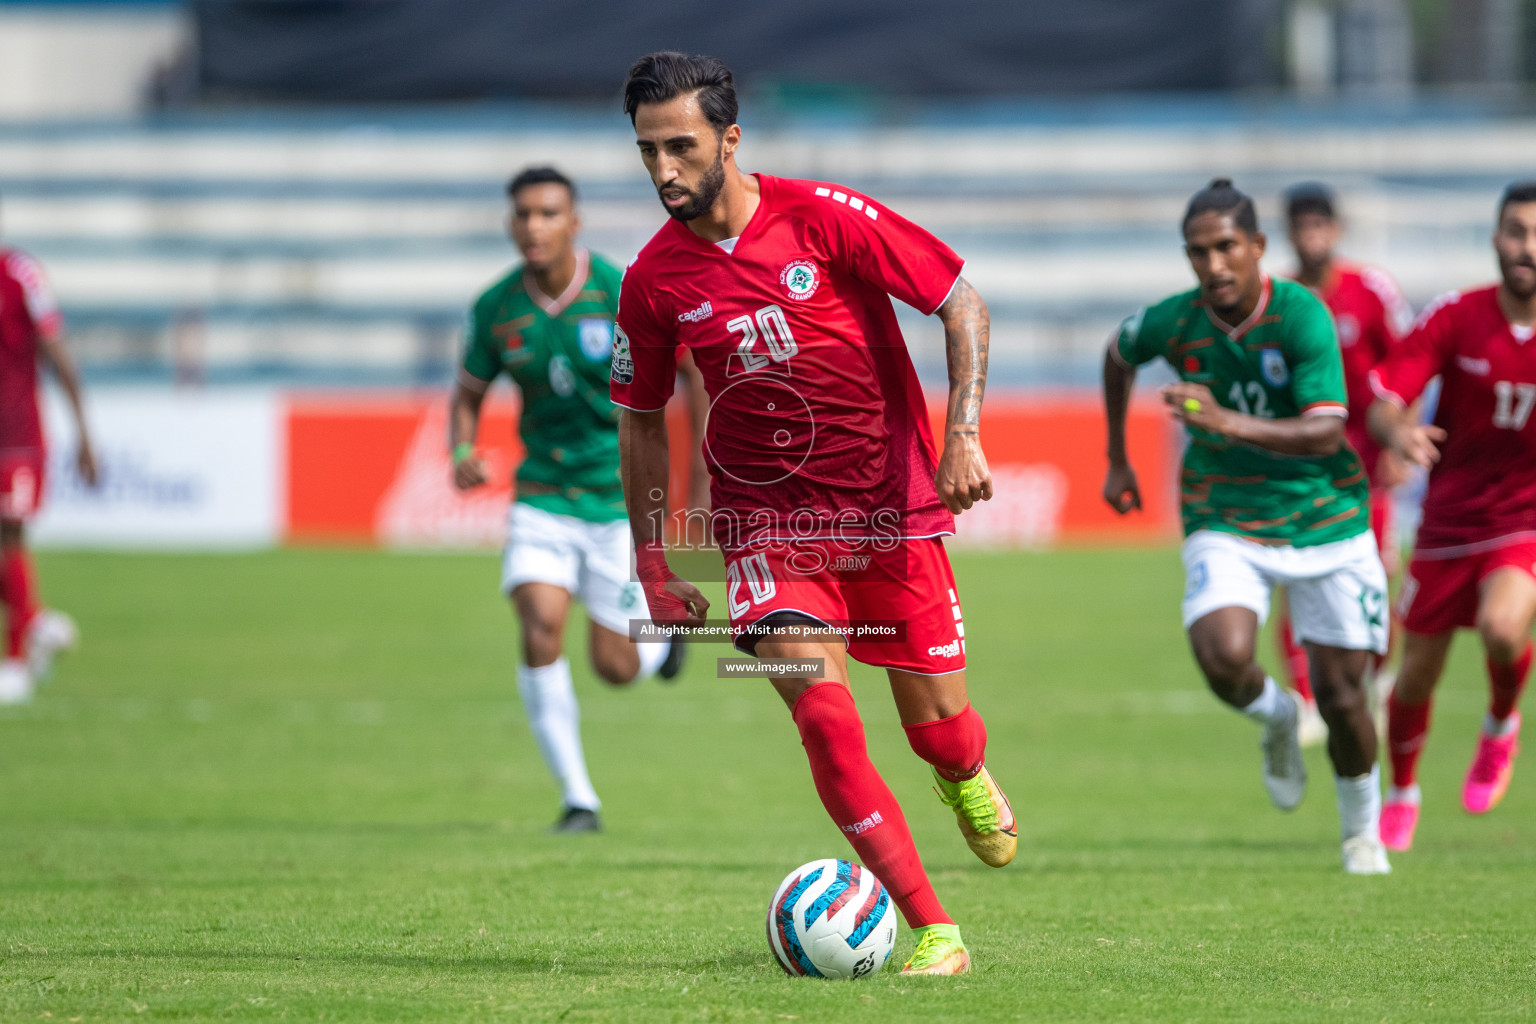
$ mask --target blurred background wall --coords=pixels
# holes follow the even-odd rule
[[[515,258],[504,234],[504,180],[529,162],[556,162],[580,182],[588,245],[626,262],[664,218],[634,153],[616,93],[631,58],[662,46],[717,53],[737,70],[743,98],[743,167],[849,183],[923,222],[959,249],[994,312],[993,392],[1081,394],[1093,385],[1105,337],[1128,311],[1190,282],[1175,224],[1187,196],[1215,173],[1230,175],[1261,200],[1277,271],[1290,260],[1276,215],[1279,191],[1300,178],[1322,178],[1340,190],[1349,224],[1348,253],[1393,271],[1414,303],[1493,275],[1488,239],[1496,193],[1511,179],[1536,174],[1536,119],[1531,108],[1536,0],[1082,0],[1078,3],[761,2],[754,4],[412,0],[0,3],[0,236],[37,254],[54,280],[90,383],[164,389],[437,389],[449,380],[465,305]],[[942,337],[935,324],[908,313],[909,339],[924,380],[943,385]],[[1036,476],[1020,486],[1048,496],[1088,486]],[[281,492],[273,535],[286,531]]]

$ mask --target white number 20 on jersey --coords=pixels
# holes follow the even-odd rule
[[[741,316],[726,322],[728,330],[741,333],[742,337],[737,347],[737,354],[743,363],[743,372],[761,369],[771,362],[784,363],[797,353],[798,348],[782,309],[778,304],[771,304],[760,309],[750,316]],[[760,336],[764,342],[767,350],[766,354],[754,350]]]

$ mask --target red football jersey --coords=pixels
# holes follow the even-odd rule
[[[38,262],[19,250],[0,247],[0,452],[42,448],[43,438],[38,403],[38,341],[55,335],[62,329],[62,318]]]
[[[1392,278],[1381,269],[1335,260],[1329,279],[1317,293],[1334,316],[1344,369],[1349,409],[1345,435],[1358,452],[1374,483],[1381,449],[1369,435],[1366,425],[1366,413],[1374,398],[1368,374],[1411,329],[1413,318],[1411,308]]]
[[[616,404],[643,411],[660,409],[672,394],[679,343],[692,351],[712,403],[703,448],[711,473],[716,535],[727,550],[749,540],[927,537],[953,533],[953,517],[938,499],[934,481],[936,458],[923,394],[895,316],[891,295],[930,315],[948,298],[964,262],[938,238],[879,204],[842,186],[759,175],[761,203],[731,251],[697,236],[681,222],[670,220],[636,257],[623,279],[610,394]],[[734,516],[735,527],[721,528],[721,515]]]
[[[1536,392],[1536,346],[1531,329],[1511,326],[1498,305],[1495,286],[1464,293],[1449,292],[1427,307],[1411,333],[1370,376],[1377,395],[1404,407],[1416,399],[1430,380],[1438,374],[1443,382],[1434,423],[1448,431],[1439,461],[1431,471],[1415,551],[1416,557],[1456,557],[1536,536]]]

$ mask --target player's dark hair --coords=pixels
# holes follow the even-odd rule
[[[658,51],[639,58],[630,69],[623,91],[623,109],[634,124],[638,105],[664,103],[685,94],[697,92],[700,109],[718,136],[737,121],[738,104],[731,70],[720,60],[710,56],[686,54],[674,51]]]
[[[1259,229],[1255,205],[1250,197],[1236,188],[1230,178],[1217,177],[1211,180],[1209,184],[1190,199],[1181,224],[1181,230],[1187,233],[1191,221],[1203,213],[1214,212],[1231,215],[1236,226],[1250,235],[1257,234]]]
[[[1508,206],[1512,204],[1536,202],[1536,179],[1512,182],[1501,195],[1496,219],[1500,222]]]
[[[514,199],[521,189],[534,185],[551,183],[561,185],[567,189],[573,205],[576,199],[577,192],[573,181],[564,174],[552,166],[532,166],[522,170],[507,183],[507,195]]]
[[[1292,220],[1300,216],[1311,214],[1321,215],[1331,220],[1337,219],[1335,194],[1331,188],[1324,183],[1313,181],[1296,184],[1287,190],[1284,195],[1287,219]]]

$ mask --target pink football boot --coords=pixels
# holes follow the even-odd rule
[[[1470,814],[1483,814],[1492,810],[1499,802],[1507,790],[1512,774],[1514,760],[1519,748],[1518,737],[1521,722],[1517,711],[1513,716],[1513,727],[1507,735],[1495,737],[1480,732],[1476,754],[1468,772],[1462,793],[1463,808]]]

